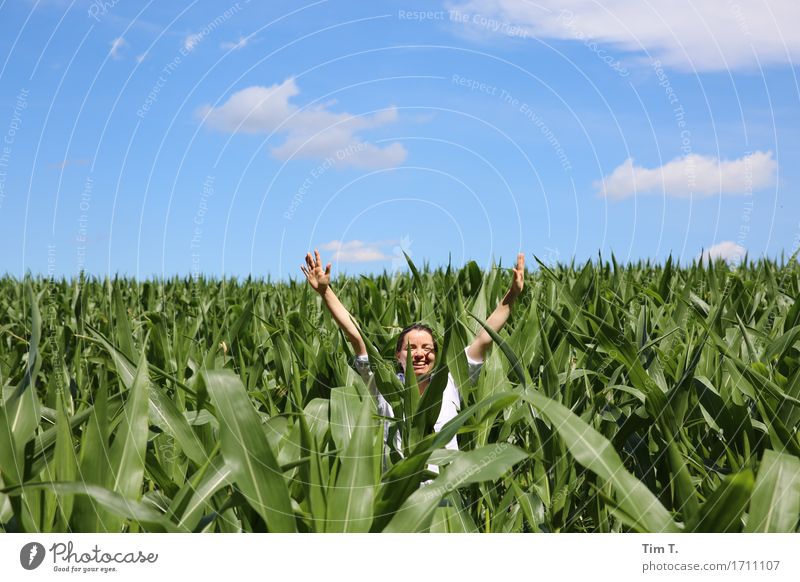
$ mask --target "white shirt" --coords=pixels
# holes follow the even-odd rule
[[[440,412],[434,425],[434,431],[439,432],[444,425],[458,414],[460,407],[460,394],[452,376],[448,372],[448,381],[442,395],[442,402]],[[355,367],[377,400],[377,411],[379,415],[389,418],[394,418],[394,413],[391,406],[377,389],[372,372],[369,365],[369,359],[367,355],[356,357]],[[472,360],[467,353],[467,359],[469,371],[469,377],[474,383],[483,365],[483,361]],[[384,445],[385,453],[388,442],[389,428],[389,423],[387,420],[384,424]],[[456,435],[444,447],[448,449],[458,450]],[[399,451],[401,440],[398,432],[395,439],[396,447]]]

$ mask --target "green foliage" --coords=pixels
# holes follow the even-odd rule
[[[510,273],[497,267],[483,273],[474,262],[457,271],[418,268],[408,259],[410,273],[335,280],[334,287],[363,332],[378,388],[398,413],[395,419],[378,418],[374,399],[353,367],[350,346],[306,283],[194,279],[138,281],[119,279],[0,279],[0,530],[9,532],[152,531],[379,532],[383,531],[614,532],[624,531],[795,532],[800,511],[800,284],[799,264],[747,263],[734,270],[723,263],[676,265],[586,263],[580,266],[538,266],[501,331],[479,377],[470,380],[464,350],[507,287]],[[394,350],[398,330],[417,320],[433,327],[440,347],[431,384],[420,397],[414,376],[398,381]],[[462,394],[461,413],[437,433],[432,433],[449,373]],[[384,421],[401,434],[398,451],[384,450]],[[443,447],[456,434],[460,451]]]

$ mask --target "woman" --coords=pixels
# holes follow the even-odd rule
[[[309,252],[305,257],[306,265],[300,267],[312,288],[319,294],[328,310],[351,344],[356,354],[356,368],[378,401],[378,414],[392,419],[394,415],[392,408],[375,387],[370,369],[366,346],[348,311],[336,296],[330,286],[331,262],[323,269],[319,253],[316,249],[314,258]],[[397,342],[395,356],[404,374],[407,373],[407,350],[411,349],[413,372],[416,376],[421,394],[429,386],[437,355],[437,344],[429,327],[422,324],[414,324],[402,330]],[[523,289],[524,281],[524,254],[519,252],[510,288],[487,321],[488,326],[498,333],[508,319],[513,304]],[[492,342],[491,337],[483,327],[465,351],[469,367],[469,377],[475,379],[483,363],[485,354]],[[460,395],[450,375],[442,399],[442,406],[433,430],[438,432],[444,424],[456,416],[460,405]],[[459,448],[454,437],[445,447],[454,450]],[[385,426],[385,442],[388,435],[388,422]]]

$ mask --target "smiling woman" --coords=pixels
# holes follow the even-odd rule
[[[438,347],[431,328],[421,323],[415,323],[402,330],[398,338],[395,353],[396,359],[403,371],[399,376],[404,382],[409,352],[420,393],[421,395],[429,385],[431,380],[431,373],[434,369]],[[460,406],[460,394],[452,376],[448,373],[448,380],[442,395],[441,407],[433,431],[438,432],[446,423],[458,414]],[[379,414],[391,418],[395,417],[392,408],[378,391],[373,380],[368,358],[365,354],[356,357],[356,368],[377,399]],[[483,365],[483,358],[473,359],[467,354],[469,377],[475,380]],[[455,435],[444,447],[453,450],[459,450]],[[384,428],[386,442],[388,443],[388,422]]]
[[[351,315],[335,294],[330,286],[331,262],[323,269],[319,251],[315,249],[314,256],[307,252],[305,260],[306,264],[300,267],[312,288],[319,294],[333,318],[355,350],[356,356],[356,368],[377,401],[378,414],[387,418],[395,418],[392,407],[377,388],[370,366],[366,345]],[[395,357],[403,373],[397,375],[404,379],[409,354],[421,395],[428,388],[435,364],[438,346],[431,328],[421,323],[415,323],[402,330],[397,341]],[[487,325],[497,333],[508,320],[513,304],[524,287],[525,261],[524,254],[519,252],[510,288],[487,320]],[[442,396],[441,408],[433,429],[437,433],[446,423],[457,415],[460,407],[460,393],[452,376],[448,373],[448,380]],[[493,341],[486,330],[482,329],[465,351],[470,378],[474,380],[482,367],[486,351]],[[446,445],[448,449],[459,450],[455,435]],[[384,445],[389,445],[389,422],[384,425]]]

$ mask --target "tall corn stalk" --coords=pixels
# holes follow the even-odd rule
[[[473,262],[460,269],[419,270],[410,262],[410,273],[335,280],[338,295],[355,317],[368,344],[379,389],[401,415],[394,419],[377,418],[373,399],[352,366],[350,346],[306,284],[208,278],[137,281],[126,279],[0,279],[0,385],[0,529],[7,531],[299,531],[303,532],[414,531],[556,532],[660,531],[797,531],[800,500],[800,269],[794,259],[783,265],[764,260],[732,269],[723,263],[619,265],[613,261],[549,267],[540,263],[474,383],[468,378],[464,350],[508,284],[508,272],[500,266],[483,272]],[[394,344],[399,329],[421,319],[433,327],[440,343],[434,380],[424,395],[395,377]],[[431,432],[448,372],[461,388],[462,411],[438,433]],[[383,458],[383,421],[402,434],[402,447]],[[461,451],[448,451],[443,446],[457,433]]]

